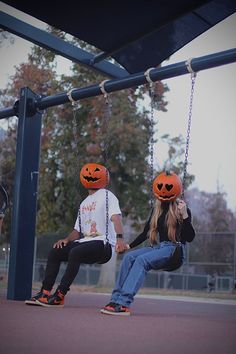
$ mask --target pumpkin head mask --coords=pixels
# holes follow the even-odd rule
[[[180,179],[176,174],[167,172],[163,172],[155,178],[153,184],[153,191],[155,196],[162,202],[168,202],[176,200],[180,195],[182,191],[182,184]]]
[[[82,168],[80,172],[80,180],[83,186],[88,189],[97,189],[104,188],[108,185],[109,181],[109,173],[107,169],[103,166],[99,164],[95,163],[86,163]]]

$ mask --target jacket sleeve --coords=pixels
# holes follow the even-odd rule
[[[142,233],[141,233],[129,244],[130,248],[133,248],[144,242],[146,239],[147,241],[147,237],[150,226],[150,223],[152,215],[153,209],[151,213],[151,214],[148,220],[145,225],[143,230]]]
[[[181,226],[181,232],[180,234],[181,242],[192,242],[195,237],[195,231],[192,224],[192,218],[190,209],[187,209],[188,215],[189,216],[185,219],[183,219],[183,222]]]

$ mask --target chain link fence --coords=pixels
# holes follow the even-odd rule
[[[231,292],[235,290],[236,270],[236,232],[216,232],[214,233],[198,233],[193,242],[187,245],[186,254],[186,258],[182,267],[178,270],[174,272],[154,271],[150,271],[147,275],[143,287],[165,289],[191,290],[225,292]],[[81,265],[79,272],[73,284],[91,286],[95,286],[98,282],[101,269],[101,265]],[[2,245],[0,249],[0,279],[7,278],[10,250],[9,245]],[[33,281],[37,282],[43,279],[46,262],[46,256],[43,258],[38,258],[36,251],[35,263],[34,268]],[[58,280],[61,278],[67,264],[62,263],[58,276]],[[120,261],[117,261],[116,273],[118,273]]]

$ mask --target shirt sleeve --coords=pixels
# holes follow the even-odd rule
[[[146,239],[147,241],[148,233],[148,232],[150,228],[150,223],[152,215],[152,211],[150,216],[144,227],[143,231],[129,244],[130,248],[133,248],[144,242]]]
[[[185,219],[183,219],[183,223],[182,223],[180,236],[181,240],[181,242],[192,242],[195,237],[195,231],[192,224],[192,218],[190,209],[187,209],[188,217]]]
[[[112,192],[108,191],[108,197],[109,213],[109,218],[112,219],[110,218],[114,215],[121,214],[121,212],[118,199]]]

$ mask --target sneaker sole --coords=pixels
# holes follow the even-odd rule
[[[25,300],[25,304],[28,305],[35,306],[39,306],[39,304],[35,302],[37,301],[35,300]]]
[[[129,312],[117,312],[109,311],[105,309],[101,309],[100,312],[103,314],[118,316],[129,316],[132,314]]]
[[[60,308],[64,307],[64,303],[63,305],[52,305],[41,302],[37,300],[36,299],[36,304],[44,307],[56,308]]]

